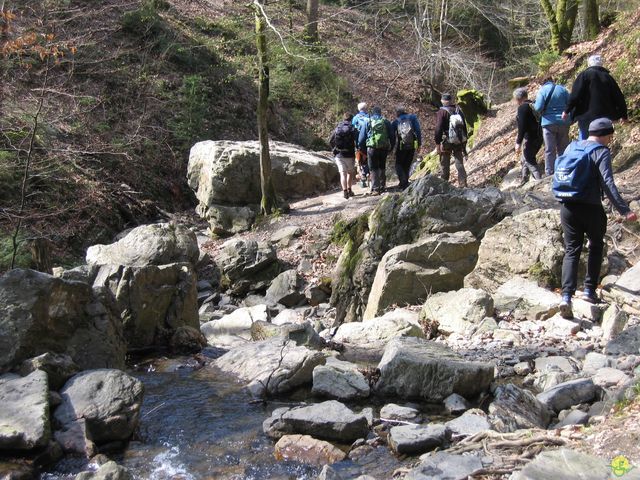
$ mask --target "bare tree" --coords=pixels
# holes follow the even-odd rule
[[[305,35],[310,42],[314,43],[318,42],[319,38],[318,32],[319,10],[319,0],[307,0],[306,10],[307,16],[307,23],[305,27]]]
[[[557,53],[562,53],[570,45],[573,32],[578,12],[578,0],[557,0],[554,8],[550,0],[540,0],[543,9],[550,27],[551,39],[551,50]]]

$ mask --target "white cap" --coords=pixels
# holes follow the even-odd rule
[[[587,62],[589,67],[598,66],[602,66],[603,63],[601,55],[597,54],[596,55],[592,55],[589,57]]]
[[[364,110],[366,110],[368,105],[367,104],[366,102],[360,102],[357,106],[357,107],[359,111]]]

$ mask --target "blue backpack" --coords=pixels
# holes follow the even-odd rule
[[[552,187],[552,191],[555,197],[560,200],[581,200],[587,195],[590,188],[596,178],[594,168],[596,167],[590,158],[590,154],[595,150],[599,148],[606,148],[602,145],[594,142],[573,141],[561,156],[556,157]]]

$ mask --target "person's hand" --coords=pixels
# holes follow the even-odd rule
[[[521,145],[517,143],[515,145],[515,153],[517,153],[517,154],[521,152]]]
[[[638,217],[636,213],[632,211],[625,215],[625,220],[628,222],[633,222],[638,220]]]
[[[563,121],[566,121],[568,117],[568,116],[567,112],[563,111],[561,117]]]

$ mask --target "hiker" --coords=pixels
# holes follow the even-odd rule
[[[458,177],[458,185],[461,187],[467,187],[467,177],[464,165],[464,161],[467,155],[466,150],[466,144],[468,136],[465,117],[461,110],[455,103],[451,94],[445,92],[441,97],[442,107],[436,112],[436,122],[434,138],[439,156],[439,160],[442,178],[448,182],[450,174],[450,164],[451,156],[453,155]]]
[[[353,116],[349,113],[345,113],[342,120],[337,126],[330,136],[329,142],[333,149],[333,153],[335,156],[335,161],[338,167],[341,185],[345,200],[354,195],[351,187],[355,181],[356,170],[355,169],[355,150],[358,133],[352,123]]]
[[[569,96],[568,90],[562,85],[556,84],[551,76],[543,80],[543,84],[539,90],[535,101],[534,106],[540,117],[544,147],[545,171],[546,176],[553,175],[554,169],[555,159],[564,152],[569,142],[569,122],[562,119],[562,114],[566,108]]]
[[[521,181],[520,185],[524,185],[529,179],[529,173],[536,180],[542,179],[536,161],[536,156],[541,147],[543,142],[541,128],[533,110],[533,105],[528,98],[527,88],[521,87],[514,90],[513,97],[518,106],[516,115],[518,131],[515,147],[516,154],[520,155],[520,159],[522,167],[521,172]]]
[[[367,186],[367,181],[370,174],[367,159],[366,149],[361,150],[357,147],[356,154],[356,161],[360,174],[361,186],[365,189]],[[359,135],[361,130],[369,121],[368,106],[366,102],[362,102],[357,105],[358,113],[352,118],[352,124],[356,129]]]
[[[389,151],[393,149],[395,142],[391,124],[382,114],[380,107],[373,107],[371,116],[369,120],[359,132],[358,145],[361,151],[366,148],[371,180],[371,193],[378,195],[384,192],[386,184],[386,161]]]
[[[397,117],[392,123],[393,134],[396,140],[396,151],[395,153],[396,163],[395,167],[399,182],[399,187],[404,190],[409,184],[409,176],[410,168],[414,158],[416,150],[420,148],[422,141],[420,125],[419,121],[416,115],[407,113],[404,107],[397,107],[396,112]]]
[[[593,55],[588,58],[588,67],[577,76],[573,84],[567,105],[562,115],[563,119],[577,120],[580,133],[579,139],[584,140],[589,136],[588,127],[594,119],[604,117],[614,121],[627,119],[627,106],[624,96],[617,83],[608,70],[602,67],[602,57],[598,55]]]
[[[557,158],[552,189],[555,196],[561,203],[561,222],[564,236],[565,252],[562,268],[562,300],[560,304],[561,315],[565,318],[573,318],[571,299],[576,291],[579,260],[585,234],[589,241],[588,260],[583,292],[581,298],[589,303],[599,303],[595,289],[599,280],[607,221],[606,214],[601,202],[602,193],[606,194],[614,208],[629,221],[637,221],[637,216],[621,197],[614,182],[609,145],[612,141],[614,130],[612,121],[606,118],[599,118],[591,122],[588,128],[589,137],[585,140],[579,140],[571,143],[564,154]]]

